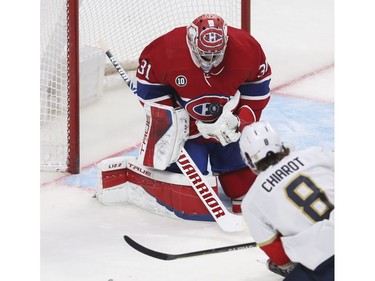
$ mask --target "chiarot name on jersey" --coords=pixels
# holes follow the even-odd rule
[[[297,157],[282,166],[269,176],[262,184],[263,190],[264,188],[267,192],[271,192],[274,186],[280,182],[289,175],[292,174],[300,169],[300,168],[304,166],[303,162],[299,160],[299,157]]]

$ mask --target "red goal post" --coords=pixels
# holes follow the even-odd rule
[[[136,69],[138,57],[143,48],[155,38],[176,27],[189,24],[193,19],[203,13],[217,13],[225,19],[228,24],[246,30],[250,32],[250,0],[155,0],[145,1],[113,0],[109,1],[97,0],[41,0],[40,51],[40,162],[41,171],[61,171],[75,174],[80,172],[80,128],[79,119],[80,108],[93,99],[100,97],[103,86],[103,80],[106,73],[105,56],[98,45],[98,40],[102,39],[108,44],[125,69]]]

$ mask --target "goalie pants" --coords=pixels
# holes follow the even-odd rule
[[[285,281],[334,281],[334,256],[331,257],[318,266],[315,270],[311,270],[307,268],[300,264],[296,266],[293,270],[284,280]]]

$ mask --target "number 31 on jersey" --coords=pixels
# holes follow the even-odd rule
[[[149,75],[151,67],[151,64],[148,63],[147,60],[143,59],[142,60],[137,70],[137,72],[141,75],[143,75],[148,81],[149,79]]]

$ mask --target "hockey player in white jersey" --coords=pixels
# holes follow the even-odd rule
[[[322,148],[314,147],[299,151],[292,151],[281,143],[279,135],[268,122],[262,121],[246,126],[240,139],[240,147],[242,156],[250,168],[258,175],[256,180],[242,202],[242,212],[253,237],[261,249],[268,255],[267,268],[273,272],[284,276],[286,281],[301,281],[310,280],[329,281],[334,280],[334,159],[333,152],[327,151]]]

